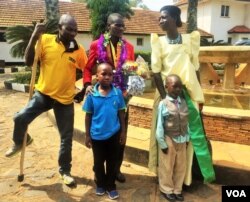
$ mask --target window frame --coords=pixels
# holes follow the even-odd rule
[[[137,44],[137,46],[143,46],[144,45],[144,41],[143,38],[140,37],[136,38],[136,44]],[[140,41],[139,41],[140,40]],[[140,42],[140,43],[139,43]]]
[[[221,5],[221,12],[220,16],[223,17],[230,17],[229,14],[230,10],[230,6],[228,5]]]

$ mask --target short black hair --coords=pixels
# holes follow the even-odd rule
[[[124,18],[121,14],[117,13],[112,13],[108,16],[107,21],[107,25],[108,25],[112,24],[117,18],[125,19]]]
[[[176,19],[176,25],[177,27],[181,27],[182,25],[181,19],[180,14],[181,16],[181,12],[180,8],[179,8],[176,6],[170,5],[169,5],[162,7],[160,10],[160,12],[164,11],[168,12],[168,13],[172,18]]]
[[[61,16],[59,20],[59,27],[61,24],[61,26],[66,24],[70,21],[72,21],[77,24],[75,18],[71,15],[67,13],[68,14],[65,14],[61,15]]]
[[[174,78],[176,81],[180,81],[182,84],[182,81],[180,77],[176,74],[170,74],[166,77],[165,81],[166,85],[170,79],[170,78]]]
[[[110,69],[113,69],[113,64],[112,64],[109,62],[101,62],[97,64],[97,73],[101,65],[107,64],[108,65],[112,68]]]

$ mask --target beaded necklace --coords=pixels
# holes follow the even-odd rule
[[[119,88],[123,91],[127,90],[126,89],[126,85],[124,79],[122,68],[122,66],[125,62],[127,57],[126,42],[123,38],[121,38],[118,43],[117,46],[117,52],[116,61],[114,61],[115,65],[114,63],[116,69],[113,78],[113,82],[114,86]],[[111,37],[109,33],[105,33],[103,36],[102,34],[98,40],[98,58],[97,62],[99,63],[108,61],[108,58],[111,58],[112,51],[109,45],[110,45],[110,37]]]
[[[178,34],[177,38],[173,39],[170,39],[166,34],[166,38],[169,44],[181,44],[182,40],[181,36],[178,32]]]

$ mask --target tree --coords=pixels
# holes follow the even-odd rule
[[[106,24],[108,16],[112,13],[119,13],[123,16],[129,19],[132,14],[133,16],[133,12],[131,9],[129,4],[129,0],[86,0],[87,6],[87,7],[90,11],[90,16],[92,23],[91,31],[93,39],[95,39],[99,37],[102,32],[103,34],[106,30]]]
[[[57,0],[45,0],[46,12],[46,19],[49,20],[59,20],[59,1]]]
[[[197,12],[198,0],[188,0],[188,4],[187,17],[187,33],[191,33],[192,31],[197,30]]]
[[[37,22],[32,22],[32,26],[25,26],[19,25],[7,28],[5,35],[6,41],[10,44],[14,44],[11,49],[10,52],[11,56],[17,58],[22,58],[24,57],[24,53],[27,46],[30,38],[34,30],[35,26]],[[57,32],[59,15],[58,2],[58,0],[45,0],[46,16],[46,33],[55,33]]]
[[[136,7],[141,8],[146,10],[150,10],[149,9],[143,2],[143,0],[130,0],[129,3],[131,7]]]

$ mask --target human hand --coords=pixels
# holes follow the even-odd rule
[[[120,140],[119,141],[121,145],[125,145],[126,143],[127,136],[126,136],[125,132],[122,132],[120,135]]]
[[[36,38],[40,38],[38,37],[45,32],[46,28],[45,23],[37,23],[34,30],[32,34],[32,37]]]
[[[89,148],[93,147],[92,146],[92,142],[91,139],[89,135],[86,135],[85,140],[85,146]]]
[[[161,149],[164,154],[167,154],[168,152],[168,148],[164,148],[166,149]]]
[[[79,102],[83,101],[84,95],[85,93],[85,89],[82,89],[81,91],[77,93],[74,97],[74,101],[77,103],[81,103]]]
[[[93,92],[93,88],[90,84],[89,87],[88,85],[85,91],[85,95],[92,94],[93,94],[94,90]]]

